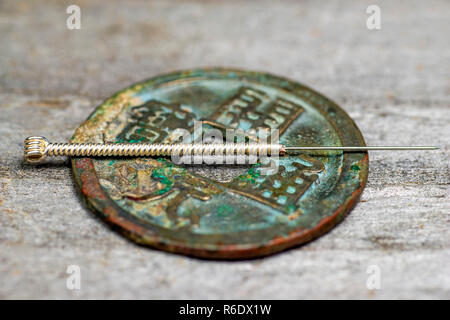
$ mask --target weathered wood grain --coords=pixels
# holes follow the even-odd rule
[[[232,1],[216,2],[194,1],[126,1],[77,1],[82,11],[82,30],[67,30],[65,25],[67,1],[0,1],[0,298],[371,298],[450,298],[450,92],[449,1]],[[348,217],[331,232],[310,244],[263,259],[234,262],[204,261],[139,247],[109,229],[82,205],[76,193],[68,162],[55,162],[35,168],[22,164],[22,140],[29,134],[41,134],[55,141],[66,141],[100,101],[129,84],[162,72],[193,67],[218,65],[260,70],[282,75],[310,85],[335,100],[353,117],[369,144],[436,144],[443,148],[436,152],[371,152],[369,182],[360,202]],[[382,14],[382,30],[367,31],[365,9],[370,4],[379,4]],[[81,291],[66,289],[66,267],[72,264],[79,265],[82,273]],[[381,271],[381,290],[367,290],[367,267],[377,264]]]

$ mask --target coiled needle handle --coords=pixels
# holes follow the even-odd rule
[[[162,156],[205,155],[209,156],[220,155],[243,155],[260,157],[270,155],[284,155],[290,152],[317,150],[363,151],[372,150],[433,150],[439,148],[430,146],[378,146],[368,147],[364,146],[358,147],[340,147],[336,146],[326,147],[318,147],[286,146],[279,144],[247,143],[218,143],[206,144],[198,143],[186,144],[182,143],[176,144],[111,143],[110,144],[94,143],[50,143],[45,137],[37,136],[32,136],[25,139],[24,144],[24,157],[27,162],[32,163],[39,163],[52,156],[74,156],[78,157],[89,156],[101,157],[104,156],[132,156],[141,157],[148,156],[155,157]]]

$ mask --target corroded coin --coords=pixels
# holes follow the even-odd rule
[[[299,154],[280,158],[278,171],[274,174],[262,175],[260,164],[235,166],[177,165],[167,158],[73,158],[72,162],[75,179],[87,204],[109,223],[117,227],[127,236],[137,242],[173,252],[212,258],[245,258],[266,255],[306,242],[326,232],[343,219],[357,201],[366,183],[368,171],[368,156],[366,152],[323,152],[319,154]],[[219,130],[242,129],[247,132],[263,127],[279,130],[280,143],[287,145],[322,146],[365,146],[362,135],[347,114],[333,102],[311,89],[289,80],[264,73],[219,68],[190,70],[158,76],[134,85],[117,93],[100,105],[87,120],[75,132],[71,142],[128,143],[167,143],[176,141],[179,128],[191,130],[195,121],[201,121],[205,126]]]

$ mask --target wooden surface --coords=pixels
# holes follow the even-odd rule
[[[450,50],[448,41],[450,2],[443,1],[250,1],[246,2],[168,1],[151,2],[141,1],[76,1],[81,8],[82,30],[66,29],[66,7],[73,2],[55,1],[0,1],[0,10],[0,298],[294,298],[450,298],[450,86],[449,82]],[[343,223],[321,238],[306,245],[263,259],[234,262],[205,261],[139,247],[112,231],[83,206],[76,193],[68,162],[56,162],[36,167],[22,164],[22,143],[25,136],[41,134],[55,141],[67,141],[75,129],[103,99],[129,84],[160,73],[199,66],[226,66],[270,72],[308,84],[336,101],[353,117],[369,144],[436,144],[443,148],[435,152],[371,152],[369,181],[361,201]],[[366,27],[366,7],[375,3],[381,7],[382,30],[370,32]],[[78,265],[81,270],[81,290],[66,289],[68,265]],[[367,289],[367,270],[373,264],[381,270],[381,289]]]

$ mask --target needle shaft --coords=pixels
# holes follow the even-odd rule
[[[391,150],[435,150],[440,148],[434,146],[323,146],[317,147],[295,146],[287,146],[283,148],[288,152],[291,151],[298,151],[321,150],[328,150],[351,151],[362,151]]]

